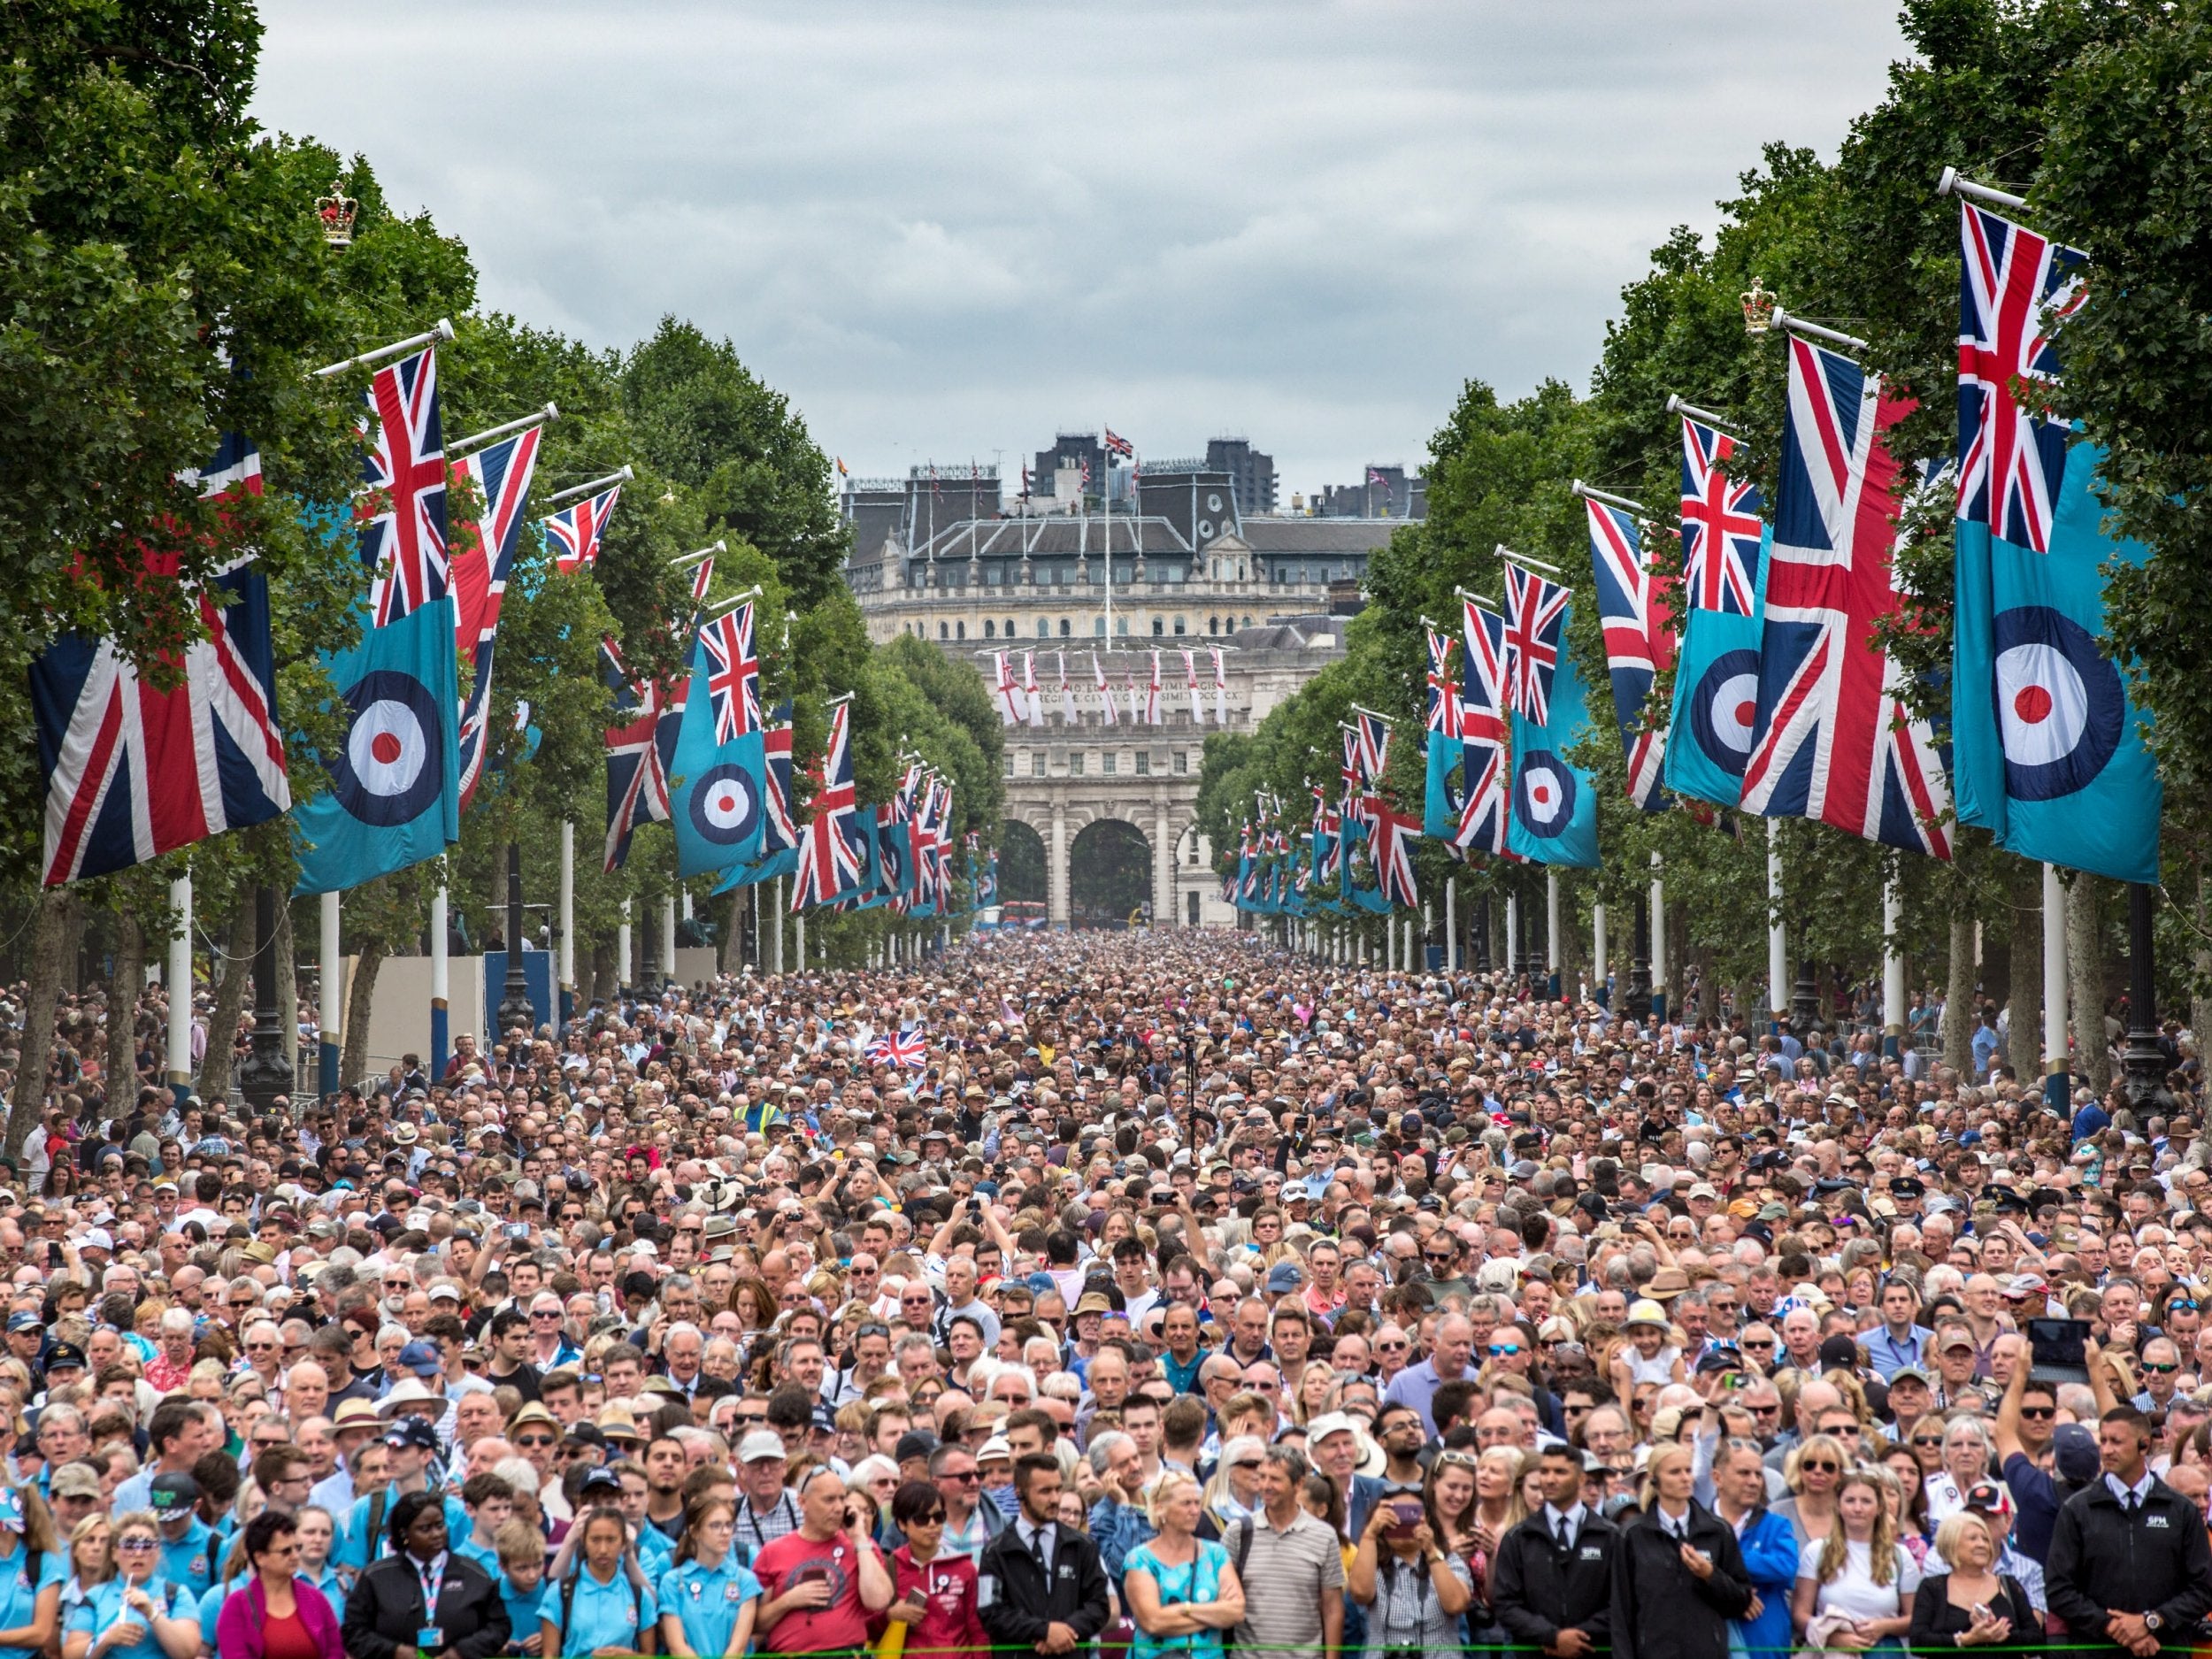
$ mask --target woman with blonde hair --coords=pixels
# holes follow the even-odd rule
[[[113,1548],[103,1577],[87,1586],[86,1599],[66,1618],[64,1659],[195,1659],[200,1646],[196,1599],[159,1575],[161,1539],[157,1517],[151,1510],[140,1510],[116,1518],[112,1527]]]
[[[1916,1653],[1939,1647],[2008,1644],[2017,1631],[2025,1640],[2042,1627],[2025,1590],[2016,1579],[1995,1571],[1999,1547],[1984,1516],[1966,1510],[1946,1519],[1936,1531],[1936,1553],[1952,1570],[1925,1578],[1915,1601],[1909,1645]]]
[[[1235,1521],[1256,1517],[1260,1506],[1258,1486],[1260,1467],[1265,1449],[1264,1443],[1256,1436],[1240,1433],[1222,1445],[1217,1471],[1204,1489],[1205,1509],[1225,1532]]]
[[[1911,1626],[1920,1571],[1896,1538],[1885,1491],[1886,1474],[1877,1471],[1855,1470],[1843,1476],[1835,1494],[1835,1521],[1825,1538],[1803,1545],[1793,1602],[1793,1620],[1810,1647],[1827,1649],[1902,1651],[1902,1636]]]
[[[1245,1596],[1234,1567],[1222,1544],[1195,1536],[1204,1506],[1199,1485],[1189,1476],[1171,1470],[1154,1483],[1147,1509],[1156,1535],[1128,1553],[1125,1564],[1124,1594],[1136,1629],[1130,1650],[1131,1659],[1156,1659],[1167,1653],[1194,1655],[1200,1659],[1222,1659],[1224,1635],[1244,1617]]]
[[[1691,1448],[1671,1442],[1655,1448],[1643,1479],[1641,1517],[1622,1528],[1613,1555],[1612,1648],[1617,1659],[1728,1659],[1731,1645],[1730,1621],[1747,1614],[1755,1597],[1734,1529],[1694,1501],[1694,1459]]]
[[[1832,1436],[1814,1434],[1804,1440],[1786,1463],[1784,1475],[1791,1494],[1772,1505],[1773,1512],[1791,1523],[1801,1548],[1829,1537],[1835,1525],[1836,1501],[1844,1472],[1853,1465],[1840,1440]]]

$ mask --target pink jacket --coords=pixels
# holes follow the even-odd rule
[[[257,1575],[253,1575],[249,1584],[226,1599],[218,1619],[218,1650],[227,1659],[264,1659],[266,1610],[265,1590]],[[293,1586],[298,1615],[324,1659],[345,1659],[337,1617],[321,1591],[303,1578],[295,1578]]]

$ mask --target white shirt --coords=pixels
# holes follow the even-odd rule
[[[2147,1467],[2139,1481],[2132,1486],[2124,1484],[2117,1476],[2108,1471],[2103,1477],[2107,1486],[2125,1509],[2139,1509],[2147,1496],[2155,1478],[2153,1472]]]
[[[1578,1538],[1587,1513],[1586,1505],[1578,1501],[1571,1509],[1563,1512],[1548,1502],[1544,1508],[1545,1528],[1555,1540],[1558,1539],[1561,1522],[1564,1521],[1567,1528],[1566,1543],[1571,1548]]]
[[[1033,1556],[1040,1555],[1040,1540],[1048,1579],[1056,1557],[1056,1538],[1052,1523],[1034,1524],[1024,1515],[1016,1523],[1017,1531],[1025,1550]]]

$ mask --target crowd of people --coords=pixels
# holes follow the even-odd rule
[[[333,1099],[267,1107],[76,1090],[55,1100],[21,1171],[0,1169],[0,1265],[10,1279],[0,1378],[0,1653],[78,1659],[455,1659],[637,1653],[1249,1654],[1407,1659],[1418,1648],[1672,1659],[1979,1646],[2156,1652],[2204,1644],[2212,1606],[2211,1172],[2190,1033],[2154,1111],[2114,1094],[2055,1113],[2036,1082],[1883,1057],[1878,1038],[1668,1022],[1488,974],[1403,974],[1319,962],[1217,933],[980,937],[926,964],[671,987],[425,1068],[412,1057]]]

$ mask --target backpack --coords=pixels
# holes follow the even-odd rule
[[[1224,1540],[1241,1586],[1256,1531],[1255,1521],[1249,1516],[1240,1517],[1236,1521],[1231,1532]],[[1234,1628],[1222,1632],[1225,1651],[1237,1651],[1239,1645]]]
[[[560,1600],[561,1610],[560,1632],[565,1647],[571,1632],[572,1609],[579,1584],[584,1570],[580,1561],[575,1569],[562,1582]],[[639,1586],[632,1583],[634,1611],[632,1623],[638,1644],[641,1647],[646,1633],[642,1624],[642,1594]]]

